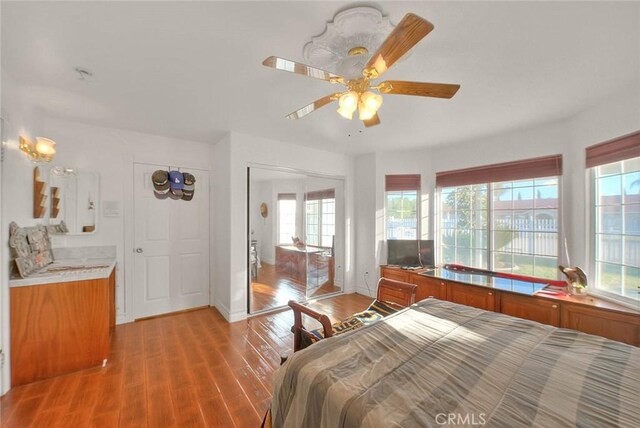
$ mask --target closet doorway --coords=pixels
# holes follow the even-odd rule
[[[134,168],[134,230],[134,315],[136,319],[205,306],[209,306],[209,171],[180,167],[172,167],[135,163]],[[152,177],[156,170],[175,170],[192,174],[195,180],[192,199],[174,199],[168,196],[160,196],[155,193]]]
[[[344,179],[337,177],[321,176],[293,170],[262,166],[248,167],[248,257],[247,261],[248,277],[249,313],[255,314],[283,307],[291,300],[300,301],[331,295],[342,292],[344,271],[345,233]]]

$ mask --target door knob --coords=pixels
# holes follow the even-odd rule
[[[141,248],[137,248],[135,249],[136,253],[143,253],[143,249]]]

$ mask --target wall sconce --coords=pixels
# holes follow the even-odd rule
[[[20,136],[19,148],[34,162],[50,162],[53,158],[56,152],[56,143],[52,140],[37,136],[35,144],[26,138]]]

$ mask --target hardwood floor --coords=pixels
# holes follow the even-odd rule
[[[229,325],[214,307],[201,310],[116,326],[112,335],[109,363],[105,368],[93,368],[14,388],[0,399],[0,424],[3,428],[40,426],[53,427],[233,427],[258,427],[270,401],[273,374],[279,366],[280,355],[290,355],[293,341],[290,329],[294,317],[290,310],[255,317]],[[366,308],[372,298],[354,294],[322,300],[309,305],[336,320]]]
[[[258,278],[251,283],[251,312],[255,312],[267,309],[275,308],[287,305],[289,300],[294,300],[300,302],[305,300],[305,292],[306,288],[304,284],[284,274],[277,272],[275,266],[266,263],[262,263],[262,267],[258,270]],[[318,289],[314,294],[314,298],[331,293],[340,291],[340,288],[328,283]]]

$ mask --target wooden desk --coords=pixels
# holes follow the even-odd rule
[[[318,247],[314,247],[308,246],[300,248],[290,245],[281,245],[275,247],[276,272],[290,276],[293,279],[303,284],[307,284],[307,275],[308,267],[321,268],[326,265],[328,270],[328,284],[333,285],[335,270],[334,258],[327,254],[326,248]]]
[[[524,294],[475,284],[471,284],[438,277],[438,270],[431,276],[421,275],[422,270],[415,271],[403,270],[398,267],[380,266],[380,277],[403,281],[417,285],[416,294],[416,301],[429,297],[450,301],[552,325],[558,327],[567,328],[605,337],[640,347],[640,312],[594,296],[555,296],[540,294]]]

